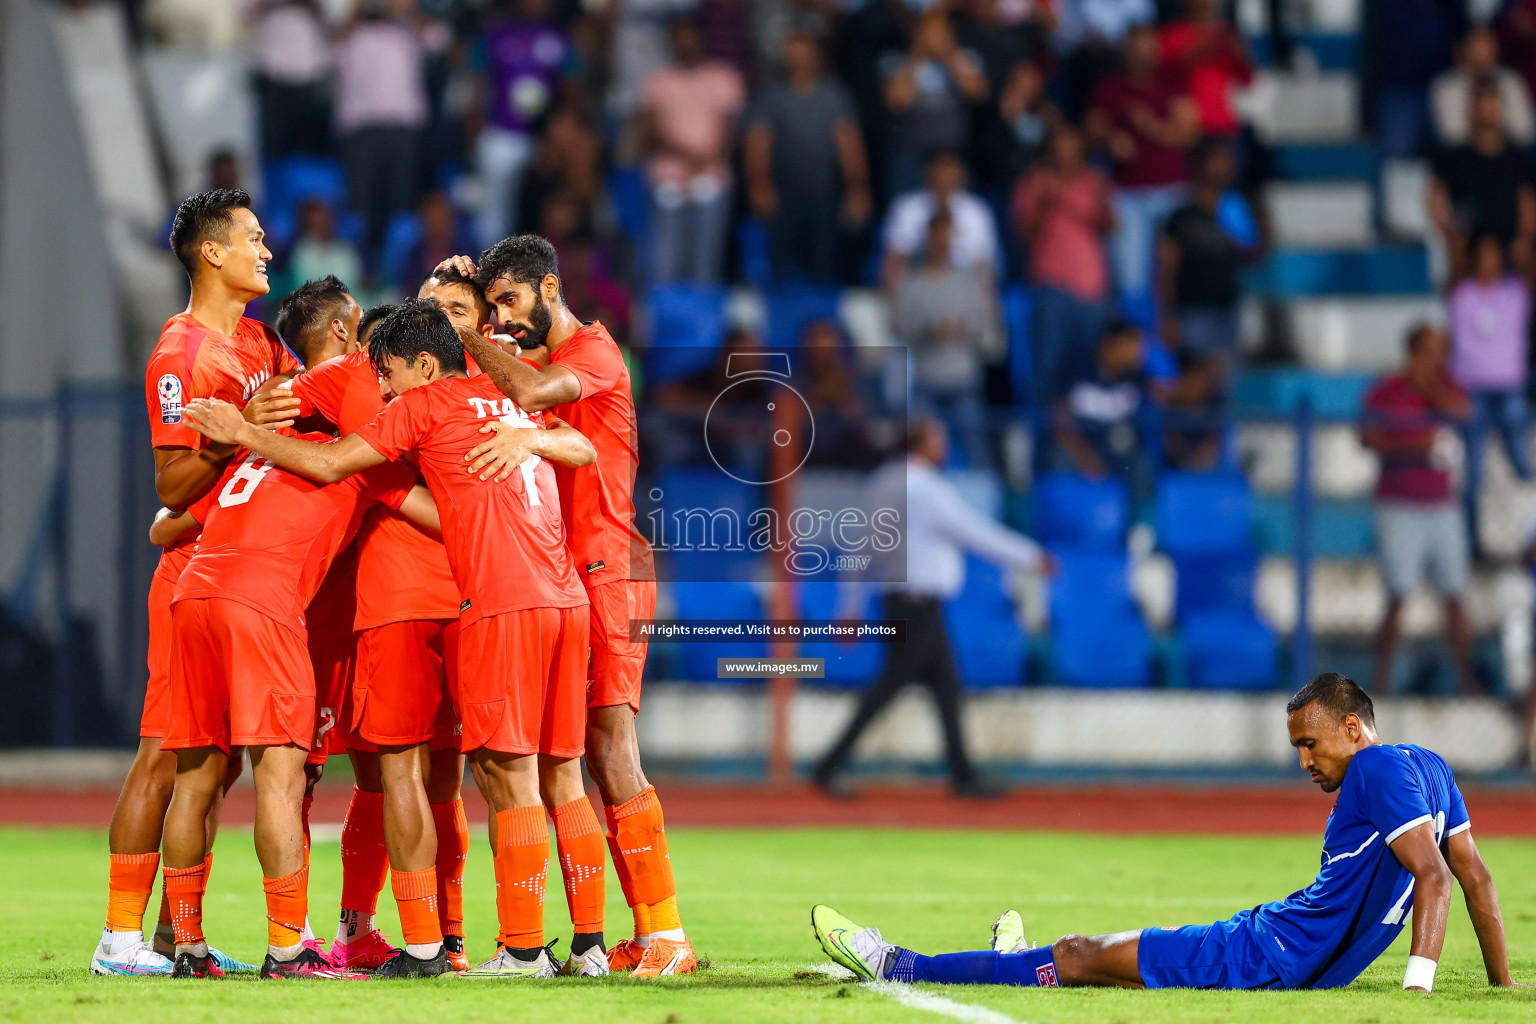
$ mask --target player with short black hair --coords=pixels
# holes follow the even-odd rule
[[[168,240],[170,249],[194,283],[206,264],[203,249],[209,242],[228,247],[246,226],[236,212],[240,210],[250,213],[251,199],[249,193],[242,189],[215,189],[188,196],[177,206]]]
[[[342,281],[332,274],[323,278],[307,281],[285,297],[279,308],[275,323],[278,333],[307,367],[313,367],[330,358],[344,354],[356,346],[361,308]]]
[[[183,409],[193,399],[211,397],[244,405],[272,375],[297,371],[299,364],[272,329],[243,315],[248,303],[268,294],[267,263],[273,258],[247,193],[239,190],[212,190],[186,198],[177,209],[168,243],[188,274],[191,292],[187,308],[166,322],[146,367],[145,392],[155,466],[155,487],[162,504],[174,510],[184,509],[212,487],[237,449],[208,442],[182,422]],[[151,583],[148,601],[148,680],[141,717],[139,749],[120,793],[110,828],[109,902],[105,928],[89,968],[96,975],[169,974],[172,916],[164,895],[153,946],[143,940],[142,921],[157,873],[163,824],[174,782],[175,758],[159,747],[170,717],[169,669],[172,592],[198,538],[194,530],[163,551]],[[213,801],[208,822],[209,840],[216,829],[220,801]],[[239,759],[230,758],[230,783],[239,772]],[[225,960],[226,969],[255,967]]]
[[[656,586],[651,545],[635,525],[634,489],[638,463],[638,440],[630,376],[618,345],[600,322],[582,323],[565,303],[555,248],[545,237],[521,234],[496,243],[482,254],[478,268],[465,256],[453,257],[438,266],[472,274],[496,312],[501,326],[525,350],[548,348],[548,365],[536,365],[502,351],[488,340],[464,332],[462,342],[501,391],[525,410],[550,410],[591,439],[600,456],[592,467],[557,469],[562,511],[569,528],[577,569],[591,601],[592,653],[588,682],[587,765],[604,801],[609,849],[634,920],[634,933],[608,951],[609,968],[648,977],[686,973],[697,967],[697,957],[682,927],[661,805],[641,766],[635,723],[648,645],[631,639],[629,622],[655,616]]]
[[[253,429],[226,403],[196,403],[187,412],[208,436],[246,445],[274,463],[326,483],[413,453],[444,514],[443,539],[459,590],[459,702],[463,720],[460,748],[471,755],[477,783],[490,806],[500,929],[498,954],[465,976],[495,978],[550,977],[560,968],[543,945],[543,892],[549,862],[545,809],[554,817],[558,852],[573,921],[587,942],[584,955],[572,955],[565,973],[607,974],[599,937],[605,872],[600,826],[582,788],[579,759],[583,751],[589,602],[572,566],[550,460],[586,466],[596,457],[590,441],[567,426],[547,430],[543,413],[526,414],[483,376],[468,378],[463,348],[444,312],[429,300],[410,300],[373,327],[369,353],[394,397],[373,421],[333,445],[317,445]],[[492,419],[516,426],[517,471],[489,483],[472,474],[465,460]]]
[[[1067,935],[1046,948],[1028,945],[1019,913],[1008,910],[994,925],[992,950],[925,956],[887,942],[876,928],[862,928],[824,905],[812,909],[813,928],[826,953],[864,980],[1132,988],[1319,989],[1347,986],[1386,950],[1412,917],[1412,943],[1402,988],[1429,993],[1442,951],[1453,877],[1461,885],[1491,985],[1512,986],[1503,925],[1495,886],[1472,837],[1470,818],[1451,770],[1440,756],[1416,744],[1384,744],[1376,733],[1370,699],[1351,679],[1327,672],[1311,680],[1287,705],[1289,737],[1302,766],[1325,793],[1339,793],[1325,831],[1321,871],[1308,888],[1213,924],[1147,928],[1099,936]]]
[[[417,298],[432,299],[437,302],[455,326],[464,326],[483,333],[492,323],[492,309],[474,280],[452,267],[437,268],[423,281],[417,293]]]

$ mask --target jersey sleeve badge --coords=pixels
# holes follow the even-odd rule
[[[183,387],[180,378],[172,373],[162,374],[158,381],[157,388],[163,424],[181,423],[183,411]]]

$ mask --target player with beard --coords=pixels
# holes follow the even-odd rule
[[[526,350],[548,346],[548,366],[536,366],[505,353],[488,341],[461,331],[466,348],[506,396],[526,410],[550,410],[593,441],[599,455],[592,467],[555,469],[576,568],[591,600],[591,657],[588,677],[586,763],[604,801],[609,849],[634,920],[634,937],[617,942],[607,959],[612,970],[633,970],[638,978],[694,971],[698,961],[681,925],[661,805],[641,766],[635,730],[647,645],[630,640],[629,621],[654,616],[656,588],[651,546],[635,526],[633,494],[638,463],[636,422],[629,374],[618,346],[600,322],[582,323],[564,302],[556,251],[549,241],[533,234],[505,239],[483,253],[478,268],[465,256],[454,257],[438,267],[474,275],[503,328]]]
[[[187,411],[209,435],[250,443],[264,456],[317,480],[331,481],[413,453],[445,512],[443,538],[459,597],[459,702],[464,721],[460,747],[471,755],[477,781],[491,808],[501,946],[496,956],[465,976],[490,978],[549,977],[558,969],[543,944],[542,898],[549,857],[544,808],[554,817],[559,858],[577,934],[566,973],[606,975],[602,951],[603,855],[599,824],[581,788],[579,763],[584,735],[583,679],[587,653],[587,599],[572,568],[553,474],[545,460],[589,465],[595,456],[590,442],[565,426],[545,429],[545,415],[523,413],[484,377],[468,378],[464,351],[451,323],[433,301],[405,302],[374,329],[369,354],[395,396],[374,420],[332,446],[316,446],[247,428],[226,404],[201,402]],[[485,484],[464,463],[488,421],[517,423],[521,454],[510,460],[516,471]],[[409,949],[400,958],[399,973],[427,973],[420,955]],[[370,699],[364,703],[362,721],[366,736]]]

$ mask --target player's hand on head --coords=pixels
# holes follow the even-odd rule
[[[471,344],[477,341],[484,341],[485,337],[479,332],[461,324],[455,326],[455,330],[461,342],[468,349]]]
[[[480,479],[498,482],[506,479],[513,470],[534,454],[541,431],[535,428],[517,428],[500,421],[492,421],[481,427],[480,432],[491,434],[491,438],[471,449],[464,457],[470,464],[467,471],[472,475],[478,474]]]
[[[188,403],[183,412],[183,417],[187,424],[211,440],[219,443],[234,444],[237,433],[245,422],[242,412],[235,406],[220,399],[199,398]]]
[[[301,402],[286,388],[278,387],[255,395],[244,407],[243,418],[252,425],[272,431],[294,426]]]
[[[434,269],[434,273],[440,272],[451,269],[469,278],[473,278],[477,271],[476,265],[471,257],[463,255],[455,255],[442,260]]]

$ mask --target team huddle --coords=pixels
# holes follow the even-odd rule
[[[213,190],[181,203],[170,239],[193,284],[188,310],[167,322],[145,373],[160,512],[149,535],[163,550],[149,593],[149,673],[138,752],[113,816],[107,925],[89,966],[93,974],[213,978],[244,969],[268,978],[358,979],[444,976],[503,979],[686,974],[699,965],[681,924],[660,804],[641,767],[635,731],[647,647],[630,639],[630,621],[654,616],[656,587],[651,548],[635,527],[636,418],[625,360],[601,323],[582,324],[564,303],[555,249],[539,236],[509,237],[480,256],[445,260],[411,300],[364,311],[335,277],[305,283],[280,304],[276,331],[242,314],[267,288],[264,234],[244,192]],[[1452,879],[1461,883],[1491,984],[1512,985],[1497,891],[1471,835],[1471,819],[1449,766],[1429,749],[1381,742],[1370,698],[1346,677],[1325,672],[1291,698],[1286,725],[1302,766],[1324,792],[1340,794],[1325,832],[1322,868],[1310,887],[1214,924],[1147,928],[1031,946],[1015,911],[997,919],[991,950],[924,956],[821,905],[812,910],[813,932],[827,954],[857,977],[879,981],[1222,988],[1326,988],[1349,984],[1412,925],[1405,989],[1430,992],[1444,941]],[[213,949],[201,923],[221,805],[248,754],[255,788],[255,843],[266,900],[269,945],[259,969]],[[328,947],[309,927],[309,800],[328,756],[345,752],[357,778],[341,837],[342,885],[338,931]],[[495,954],[473,968],[466,952],[463,877],[470,836],[459,790],[467,764],[488,807],[498,926]],[[543,925],[551,819],[572,932],[567,958],[555,958]],[[634,917],[634,933],[608,949],[604,939],[605,876],[609,857]],[[397,948],[373,924],[386,876],[398,907],[403,942]],[[164,876],[157,928],[147,941],[142,925],[157,874]],[[604,804],[601,824],[583,786],[583,762]]]
[[[680,922],[660,803],[641,769],[634,728],[647,649],[630,640],[629,620],[654,614],[655,581],[649,545],[634,527],[635,415],[623,354],[599,322],[582,324],[564,304],[554,247],[536,235],[507,238],[473,262],[461,256],[439,267],[412,300],[364,311],[335,277],[306,283],[282,302],[275,331],[243,315],[247,303],[267,293],[265,236],[244,192],[218,189],[182,202],[169,241],[193,283],[189,309],[166,323],[145,375],[161,510],[150,536],[163,550],[150,592],[149,674],[138,753],[113,817],[107,925],[91,962],[92,973],[216,978],[232,970],[257,970],[210,947],[201,922],[222,799],[249,754],[256,799],[255,841],[267,904],[268,948],[259,972],[265,978],[601,976],[621,969],[642,977],[688,973],[698,965]],[[328,755],[346,752],[357,779],[343,828],[340,926],[329,948],[309,927],[309,802]],[[463,873],[470,837],[459,791],[466,761],[489,808],[499,928],[495,956],[472,968],[465,949]],[[543,927],[550,818],[573,932],[568,958],[556,959]],[[634,915],[634,934],[607,949],[602,929],[608,855]],[[397,948],[373,924],[387,873],[404,939]],[[146,941],[142,923],[157,873],[164,875],[158,927]],[[582,787],[582,757],[604,803],[605,829]],[[493,323],[516,340],[505,349],[492,338]]]

